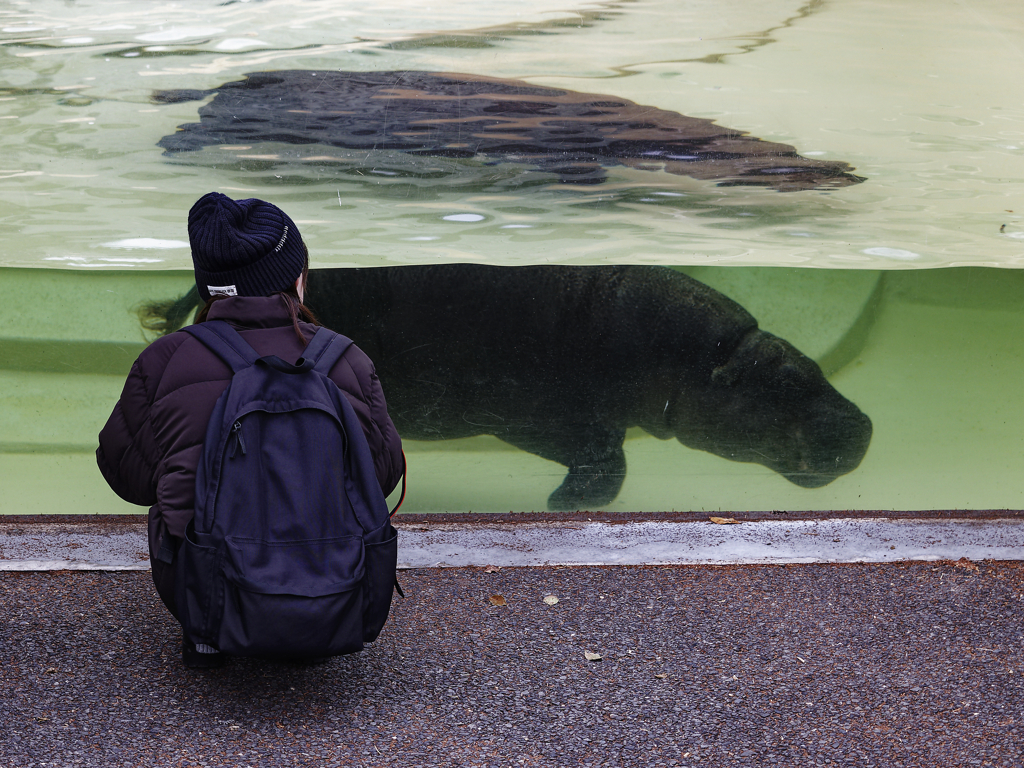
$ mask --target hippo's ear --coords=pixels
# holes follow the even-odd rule
[[[726,363],[713,369],[711,376],[712,383],[717,386],[727,388],[733,387],[737,382],[741,374],[739,363],[735,354]]]
[[[787,342],[767,332],[757,330],[748,334],[737,346],[727,361],[713,370],[711,376],[712,384],[723,387],[734,387],[742,377],[750,375],[767,376],[769,372],[789,374],[795,373],[797,369],[792,363],[803,356]]]
[[[714,368],[711,375],[711,380],[714,385],[727,388],[734,387],[747,370],[751,362],[751,358],[756,359],[758,351],[766,334],[758,329],[754,329],[743,337],[735,347],[726,361],[721,365]]]

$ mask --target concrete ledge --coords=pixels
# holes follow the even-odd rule
[[[893,562],[913,560],[1024,560],[1024,519],[1013,517],[985,519],[862,518],[765,520],[726,524],[704,521],[583,522],[579,521],[436,523],[399,521],[399,567],[405,569],[433,567],[591,565],[692,565]],[[94,523],[20,523],[0,521],[0,571],[99,570],[144,570],[149,568],[145,524],[140,522],[106,526]]]
[[[104,525],[91,522],[63,522],[21,523],[0,520],[0,571],[108,570],[148,570],[150,566],[145,522],[125,522]]]

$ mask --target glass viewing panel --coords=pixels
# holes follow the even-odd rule
[[[192,202],[207,191],[272,200],[295,219],[312,254],[308,301],[324,324],[352,337],[374,360],[410,463],[406,512],[982,509],[1023,508],[1024,407],[1014,388],[1024,377],[1024,105],[1005,79],[1024,40],[1024,20],[1000,2],[907,1],[881,18],[870,2],[645,0],[577,4],[464,2],[434,4],[192,0],[157,9],[44,0],[30,6],[0,2],[0,235],[0,514],[137,512],[110,493],[94,465],[95,441],[135,357],[153,337],[190,321],[196,305],[184,219]]]

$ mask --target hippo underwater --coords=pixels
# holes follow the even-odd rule
[[[325,325],[351,337],[375,362],[393,420],[404,439],[439,440],[487,434],[566,467],[569,473],[547,501],[550,509],[594,509],[614,501],[627,473],[623,442],[628,428],[637,426],[660,439],[676,438],[684,445],[736,461],[761,463],[803,488],[819,487],[856,468],[867,451],[873,429],[869,418],[828,383],[817,364],[782,339],[759,329],[754,318],[735,301],[674,269],[654,266],[498,266],[448,264],[398,267],[314,269],[308,273],[307,303]],[[152,303],[146,326],[168,332],[181,325],[200,301],[195,288],[176,302]]]
[[[464,74],[415,71],[353,72],[294,70],[252,73],[209,90],[161,90],[152,95],[158,103],[174,103],[217,95],[199,109],[200,122],[186,124],[157,143],[171,156],[216,145],[238,153],[251,152],[258,143],[316,144],[363,152],[396,152],[413,155],[516,163],[554,175],[562,182],[591,185],[605,180],[605,167],[619,165],[716,181],[719,186],[758,186],[783,191],[838,188],[863,181],[847,163],[801,157],[792,146],[764,141],[707,120],[639,104],[617,96],[590,94],[536,85],[523,81]],[[239,154],[239,158],[268,156]]]

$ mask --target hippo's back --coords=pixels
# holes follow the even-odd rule
[[[635,266],[545,266],[509,267],[463,264],[448,264],[361,269],[314,270],[309,279],[310,305],[324,324],[352,337],[376,363],[389,399],[450,407],[453,419],[465,407],[497,408],[509,400],[539,419],[560,419],[569,411],[585,421],[613,411],[628,421],[646,390],[683,377],[699,381],[725,360],[756,322],[742,307],[716,291],[670,268]]]

